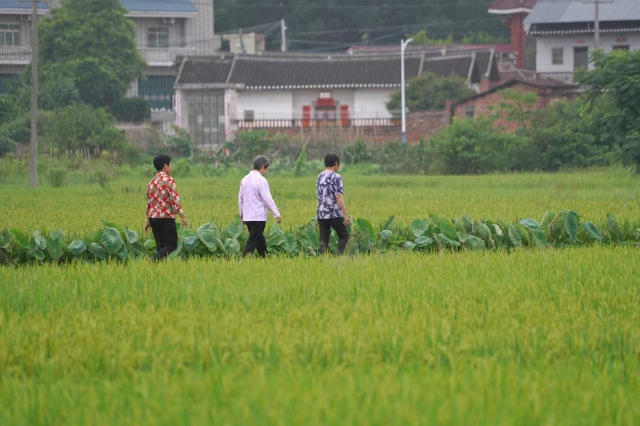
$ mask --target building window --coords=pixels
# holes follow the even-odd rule
[[[552,48],[552,64],[555,65],[563,65],[564,59],[564,49],[562,48]]]
[[[255,119],[254,110],[245,110],[244,113],[244,120],[247,121],[254,121]]]
[[[475,106],[473,105],[469,105],[464,107],[464,117],[467,118],[475,118]]]
[[[618,51],[616,50],[624,51],[628,51],[630,50],[630,46],[628,45],[614,45],[613,47],[613,51]]]
[[[20,24],[0,24],[0,46],[20,46]]]
[[[155,48],[169,48],[169,27],[149,27],[148,29],[147,46]]]

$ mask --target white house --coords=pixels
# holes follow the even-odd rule
[[[595,1],[571,0],[538,0],[524,22],[527,33],[537,37],[536,71],[541,78],[554,78],[573,83],[573,74],[576,69],[589,66],[589,54],[595,47]],[[628,50],[640,49],[640,0],[613,0],[599,3],[600,48],[606,53],[617,49]]]
[[[400,57],[398,52],[384,55],[355,55],[343,54],[319,55],[285,54],[243,55],[226,53],[208,57],[187,57],[183,59],[176,83],[176,125],[187,130],[203,149],[213,148],[233,138],[236,130],[262,128],[280,129],[324,127],[398,126],[398,119],[385,108],[391,94],[400,87]],[[409,79],[428,71],[443,76],[459,76],[471,87],[478,89],[483,78],[499,79],[492,51],[466,53],[447,56],[429,56],[423,52],[405,57],[406,78]]]
[[[220,46],[219,38],[214,36],[214,20],[213,1],[179,0],[121,0],[122,6],[128,11],[127,16],[136,24],[136,41],[141,55],[148,65],[144,72],[146,79],[135,83],[127,95],[145,97],[152,108],[171,108],[173,88],[177,74],[176,69],[176,57],[187,55],[212,55]],[[31,55],[30,39],[31,17],[31,3],[18,0],[0,0],[0,93],[3,88],[3,83],[20,73],[30,63]],[[58,7],[59,0],[39,1],[38,7],[40,17],[46,16],[51,8]]]

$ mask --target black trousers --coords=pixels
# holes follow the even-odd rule
[[[156,244],[156,255],[155,259],[159,260],[164,258],[177,249],[178,241],[178,237],[175,219],[165,218],[149,218],[149,220]]]
[[[246,223],[249,233],[249,237],[246,244],[243,255],[252,254],[256,249],[260,257],[266,257],[267,247],[266,240],[264,236],[264,232],[266,224],[266,221],[250,221]]]
[[[335,230],[338,236],[338,254],[342,254],[347,244],[349,236],[346,226],[344,224],[344,218],[335,218],[331,219],[318,219],[319,231],[319,254],[325,253],[329,245],[331,229]]]

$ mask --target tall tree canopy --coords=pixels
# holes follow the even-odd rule
[[[405,90],[406,102],[406,106],[410,111],[444,109],[447,100],[455,101],[469,97],[477,94],[473,90],[468,88],[464,80],[455,76],[444,78],[428,72],[409,81]],[[389,111],[401,110],[401,91],[397,90],[392,95],[387,107]]]
[[[145,65],[137,50],[134,23],[125,16],[127,12],[121,5],[119,0],[62,0],[61,7],[52,8],[50,15],[39,24],[39,59],[42,68],[43,92],[55,92],[54,98],[64,98],[62,103],[69,103],[75,99],[97,107],[110,107],[121,98],[134,80],[141,77]],[[64,88],[64,94],[58,93],[60,88]],[[54,84],[57,90],[51,89]]]
[[[287,21],[288,31],[287,35],[290,46],[297,50],[341,50],[350,45],[358,43],[375,44],[393,44],[409,34],[424,30],[428,36],[435,39],[445,39],[450,36],[458,43],[466,36],[482,33],[497,40],[509,34],[500,17],[488,14],[487,5],[491,0],[216,0],[215,7],[216,33],[277,21],[283,18]],[[280,42],[277,34],[270,40],[274,45]]]
[[[635,167],[640,173],[640,51],[614,51],[608,55],[597,49],[591,59],[594,66],[592,70],[583,69],[576,76],[579,83],[589,88],[589,93],[592,119],[599,120],[602,128],[610,129],[610,133],[618,142],[622,149],[623,159],[626,163]]]

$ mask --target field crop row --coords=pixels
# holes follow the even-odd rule
[[[637,249],[592,247],[557,251],[469,252],[424,256],[409,252],[351,258],[286,259],[211,262],[206,260],[160,264],[88,264],[0,269],[0,424],[295,424],[424,424],[530,425],[549,424],[578,425],[634,425],[640,421],[640,287]]]

